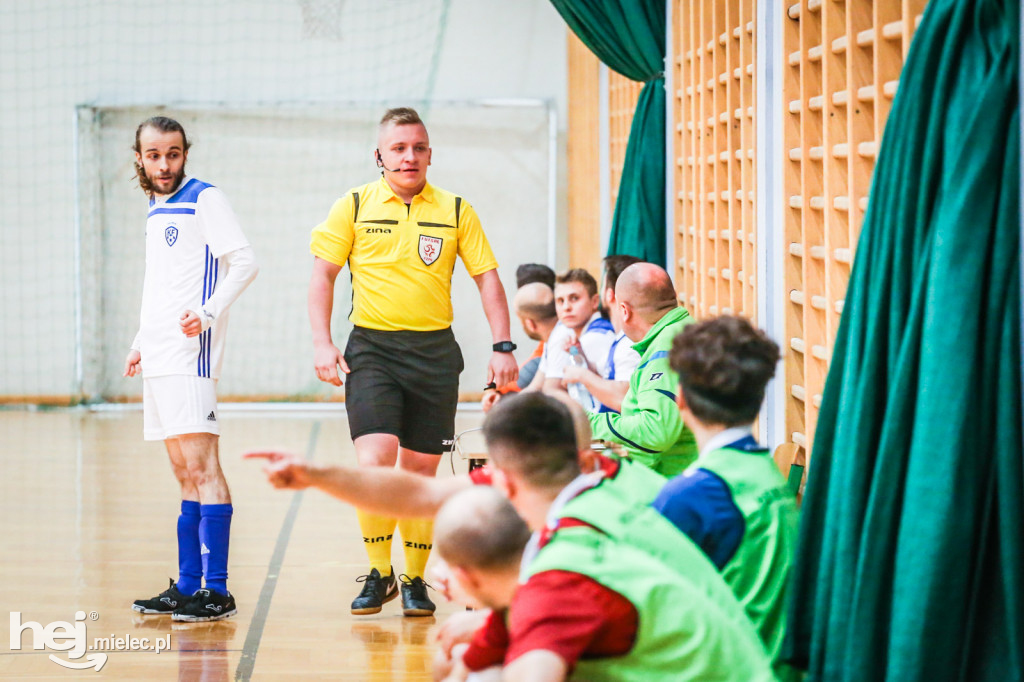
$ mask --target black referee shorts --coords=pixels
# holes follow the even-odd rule
[[[348,340],[344,355],[351,371],[346,380],[346,408],[352,438],[375,433],[383,433],[397,436],[402,447],[422,453],[439,455],[450,449],[454,436],[454,422],[458,399],[459,376],[464,367],[463,357],[451,329],[425,332],[411,331],[384,331],[355,327]]]

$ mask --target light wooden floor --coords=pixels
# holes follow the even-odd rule
[[[177,573],[175,526],[180,497],[161,443],[143,443],[141,412],[7,411],[0,413],[0,623],[20,611],[20,622],[74,621],[76,611],[84,611],[89,645],[97,637],[171,637],[170,650],[162,653],[110,651],[102,671],[65,669],[49,659],[49,653],[68,661],[67,652],[32,649],[32,631],[23,632],[21,650],[11,650],[9,621],[0,627],[0,679],[267,680],[289,679],[428,680],[438,622],[461,608],[438,597],[438,620],[402,618],[399,600],[387,604],[380,615],[361,617],[350,616],[349,603],[361,587],[353,580],[367,569],[354,509],[316,491],[297,493],[277,491],[268,486],[257,464],[239,460],[241,451],[271,445],[307,454],[317,461],[355,464],[345,416],[337,413],[222,413],[221,460],[232,491],[234,508],[228,584],[238,603],[239,615],[225,621],[203,624],[172,624],[169,617],[144,617],[129,610],[133,599],[158,594]],[[481,415],[472,412],[458,417],[457,431],[479,426]],[[396,572],[404,565],[398,541],[394,549]],[[447,454],[438,475],[452,475]],[[465,471],[465,463],[456,459],[457,471]]]

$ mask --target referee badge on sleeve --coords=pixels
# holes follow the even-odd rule
[[[434,263],[438,258],[440,254],[443,242],[441,238],[427,236],[421,234],[419,237],[419,243],[418,252],[421,259],[428,266]]]

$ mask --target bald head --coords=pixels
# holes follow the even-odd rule
[[[584,450],[590,447],[592,440],[592,430],[588,416],[579,403],[566,392],[559,391],[549,394],[567,407],[572,417],[578,450]]]
[[[517,572],[523,550],[530,538],[530,531],[507,499],[490,486],[474,486],[451,497],[439,510],[434,523],[434,542],[443,559],[453,566],[491,571],[512,570]]]
[[[552,288],[541,282],[527,283],[517,291],[513,299],[513,307],[517,315],[539,323],[553,320],[557,317]]]
[[[656,322],[667,312],[677,307],[676,292],[667,272],[659,266],[649,263],[636,263],[626,268],[618,279],[615,292],[617,300],[630,306],[637,315],[651,323]]]

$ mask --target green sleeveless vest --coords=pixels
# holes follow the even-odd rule
[[[768,681],[774,679],[767,656],[745,619],[739,622],[708,597],[703,589],[645,552],[587,527],[568,527],[559,530],[533,561],[527,571],[530,576],[548,570],[568,571],[587,576],[629,600],[638,611],[638,633],[632,649],[623,656],[578,661],[572,678],[596,682],[636,680],[645,682],[699,680],[734,680],[738,682]]]
[[[566,504],[559,516],[583,521],[614,540],[630,546],[661,562],[673,572],[698,588],[727,615],[755,635],[750,622],[729,586],[713,563],[695,543],[655,509],[650,504],[656,494],[648,493],[645,485],[651,474],[658,476],[641,464],[625,461],[617,476],[575,497]],[[554,533],[556,537],[567,528]]]
[[[695,465],[719,476],[729,487],[733,500],[745,520],[744,533],[736,553],[722,569],[722,575],[753,622],[776,668],[776,673],[781,680],[800,679],[796,672],[778,661],[786,627],[785,606],[790,567],[794,561],[798,530],[798,514],[795,498],[768,452],[752,452],[723,448],[703,454]]]
[[[598,484],[597,489],[604,489],[608,495],[627,504],[642,503],[648,504],[652,503],[668,479],[664,476],[645,465],[626,458],[617,459],[619,469],[614,477],[604,479]],[[591,495],[591,490],[586,492]]]

